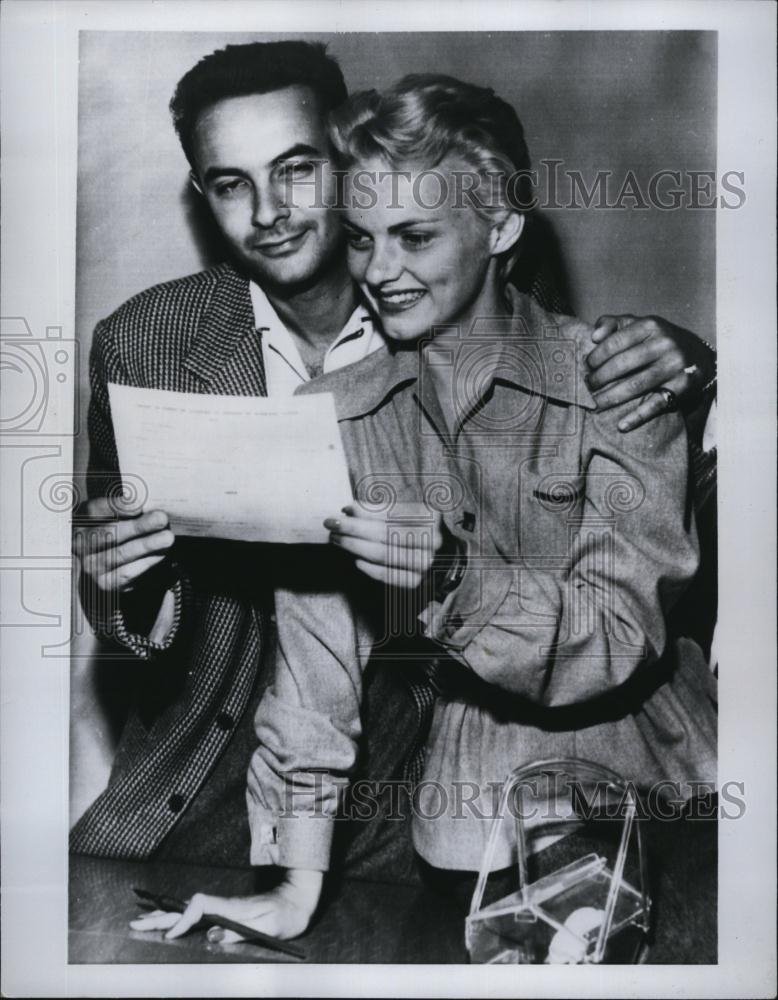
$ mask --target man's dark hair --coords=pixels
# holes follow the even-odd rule
[[[204,57],[180,79],[170,104],[174,126],[188,160],[194,166],[192,138],[197,121],[203,111],[222,99],[270,92],[296,85],[309,87],[316,97],[323,116],[347,99],[347,90],[339,64],[327,53],[324,44],[299,41],[280,41],[227,46]]]

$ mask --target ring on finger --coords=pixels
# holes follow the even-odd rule
[[[696,364],[691,364],[683,369],[683,373],[691,377],[697,377],[700,373],[700,367]]]
[[[665,402],[662,412],[675,412],[678,408],[678,400],[676,395],[670,388],[663,386],[655,390],[655,392],[662,396]]]

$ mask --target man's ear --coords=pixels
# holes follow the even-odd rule
[[[514,248],[520,237],[524,227],[525,221],[524,215],[515,211],[507,211],[502,219],[492,225],[490,236],[490,250],[493,255],[500,255]]]
[[[194,170],[190,170],[189,174],[189,178],[190,182],[193,187],[200,195],[204,195],[202,187],[196,174]]]

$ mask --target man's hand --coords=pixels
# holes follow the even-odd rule
[[[130,927],[137,931],[149,931],[166,930],[165,939],[178,938],[200,922],[204,915],[226,917],[247,925],[258,931],[282,939],[294,938],[306,931],[320,898],[323,876],[321,872],[296,869],[288,871],[282,883],[270,892],[252,896],[231,898],[212,896],[198,893],[193,896],[182,914],[154,911],[130,922]],[[208,938],[212,942],[231,943],[243,940],[242,936],[234,931],[216,926],[209,929]]]
[[[650,421],[667,409],[666,399],[657,390],[664,387],[672,391],[682,406],[693,406],[696,402],[695,397],[716,374],[716,353],[691,332],[657,317],[637,318],[631,315],[612,316],[606,315],[597,320],[592,338],[595,346],[586,359],[590,371],[586,381],[600,410],[606,409],[631,400],[641,400],[618,424],[619,431],[629,431]]]
[[[163,560],[174,541],[174,533],[168,528],[168,516],[160,510],[137,515],[117,516],[116,506],[107,498],[101,497],[88,501],[84,511],[89,522],[78,526],[74,533],[73,552],[80,562],[83,572],[100,592],[124,592],[130,590],[140,576]]]
[[[385,513],[372,512],[354,504],[344,507],[341,515],[324,520],[324,525],[330,532],[330,542],[355,556],[357,568],[371,578],[388,585],[405,589],[415,589],[430,569],[436,554],[443,544],[442,519],[439,512],[430,512],[425,504],[396,504],[389,519]]]

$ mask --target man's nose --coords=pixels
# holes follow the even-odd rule
[[[271,228],[280,221],[289,217],[290,210],[284,199],[284,192],[277,190],[273,184],[267,184],[255,191],[252,215],[252,222],[254,226],[262,228]]]
[[[402,266],[399,252],[389,243],[382,243],[377,240],[373,247],[365,274],[365,280],[369,286],[377,286],[393,280],[398,277],[402,271]]]

